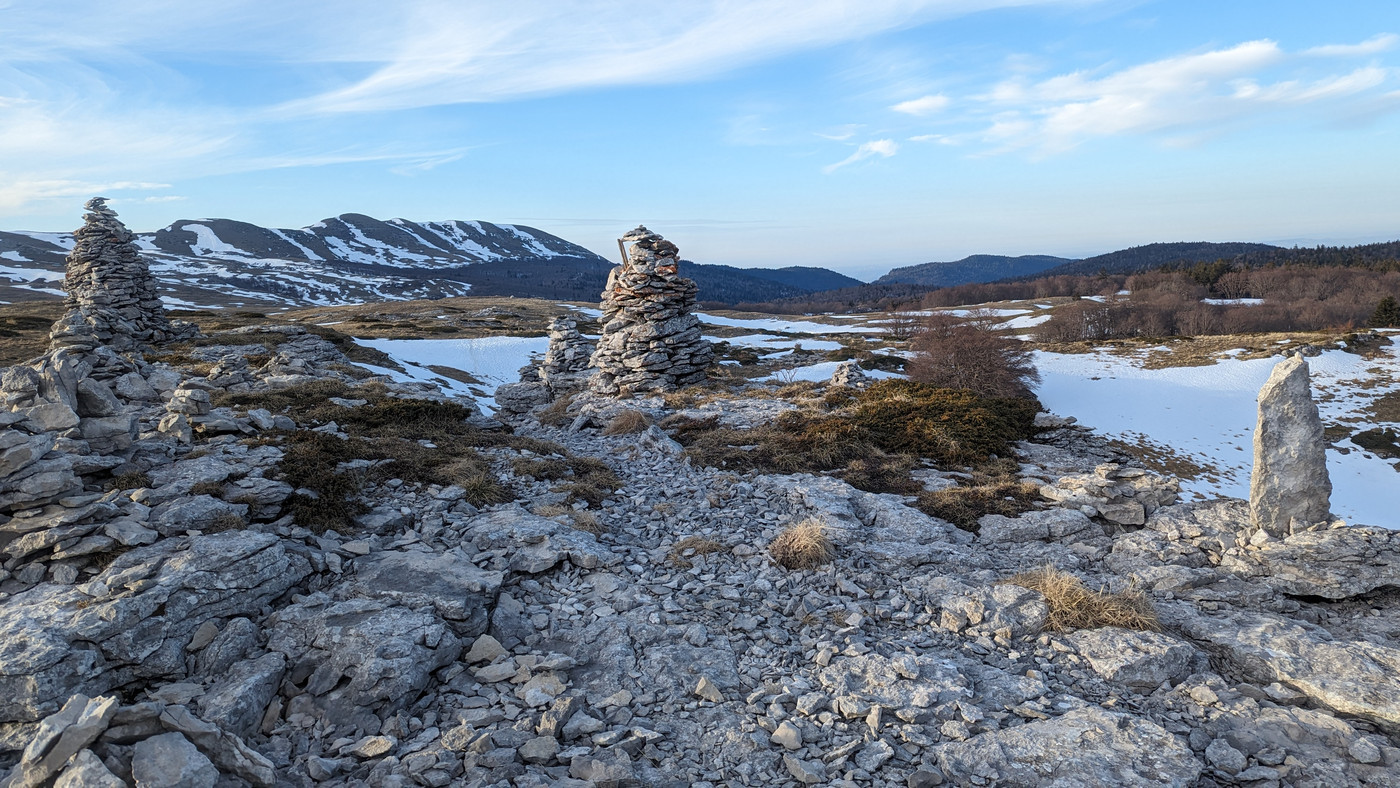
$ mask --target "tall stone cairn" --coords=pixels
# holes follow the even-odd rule
[[[554,397],[580,388],[588,376],[591,357],[595,350],[594,344],[584,337],[578,329],[577,320],[567,316],[553,318],[549,327],[549,345],[538,372],[539,380],[547,385]]]
[[[1330,495],[1332,488],[1326,464],[1326,447],[1321,420],[1311,394],[1308,365],[1302,356],[1293,356],[1277,364],[1258,396],[1258,418],[1254,439],[1254,462],[1250,492],[1251,519],[1255,529],[1276,538],[1307,530],[1330,519]]]
[[[172,331],[147,262],[139,253],[133,242],[133,236],[101,196],[87,201],[83,227],[74,232],[76,243],[66,260],[65,288],[67,312],[50,330],[52,348],[71,347],[90,350],[101,344],[121,352],[170,338]]]
[[[663,391],[703,381],[714,354],[712,345],[702,338],[698,319],[692,313],[698,286],[678,273],[678,247],[641,225],[621,238],[630,243],[625,264],[611,270],[602,302],[602,336],[590,363],[597,371],[588,384],[596,394],[615,395],[622,391]]]

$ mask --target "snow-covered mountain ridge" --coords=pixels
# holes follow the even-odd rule
[[[403,219],[384,221],[351,212],[299,229],[275,229],[227,219],[180,220],[154,233],[137,233],[137,244],[149,258],[156,276],[172,291],[174,304],[329,304],[464,295],[472,286],[504,275],[500,268],[508,266],[514,277],[536,277],[544,284],[560,275],[593,274],[611,264],[589,250],[532,227],[476,221],[415,222]],[[68,233],[0,232],[0,278],[13,288],[57,295],[64,259],[73,242]]]

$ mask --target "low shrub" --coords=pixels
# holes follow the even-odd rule
[[[116,475],[107,482],[106,489],[111,490],[132,490],[151,487],[153,481],[145,471],[135,471]]]
[[[814,520],[805,520],[786,529],[769,544],[768,551],[775,563],[788,569],[801,570],[812,569],[830,562],[835,556],[835,548],[826,532],[825,526]]]
[[[1105,627],[1109,626],[1140,630],[1160,631],[1161,624],[1151,603],[1144,594],[1135,589],[1117,593],[1089,590],[1078,577],[1046,565],[1040,569],[1017,575],[1006,582],[1042,593],[1050,610],[1045,629],[1056,631]]]

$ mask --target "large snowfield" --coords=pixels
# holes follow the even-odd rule
[[[1216,472],[1183,482],[1183,489],[1199,497],[1225,496],[1248,499],[1257,393],[1281,357],[1250,360],[1224,359],[1211,366],[1142,369],[1130,358],[1116,357],[1104,352],[1071,355],[1037,352],[1034,356],[1043,381],[1036,392],[1048,411],[1072,417],[1108,436],[1168,449]],[[1393,461],[1386,461],[1345,441],[1328,451],[1328,466],[1333,485],[1332,512],[1352,523],[1400,527],[1400,476]],[[1342,351],[1329,351],[1308,360],[1319,408],[1325,424],[1364,416],[1361,409],[1396,386],[1359,389],[1353,382],[1376,377],[1375,369],[1389,370],[1392,381],[1400,378],[1400,359],[1393,344],[1382,359],[1368,359]],[[1366,423],[1356,423],[1352,429],[1366,430]]]
[[[1257,393],[1282,356],[1249,360],[1226,358],[1208,366],[1142,369],[1141,357],[1114,355],[1105,350],[1086,354],[1034,353],[1042,379],[1036,393],[1050,412],[1073,417],[1107,437],[1175,456],[1203,470],[1182,480],[1187,498],[1248,497]],[[377,370],[401,380],[433,381],[455,394],[473,397],[486,409],[497,386],[519,380],[519,369],[546,351],[548,338],[494,337],[475,339],[407,340],[361,340],[362,344],[386,352],[406,371]],[[1335,349],[1308,359],[1323,422],[1359,431],[1370,428],[1364,409],[1378,397],[1400,388],[1400,347],[1397,343],[1373,359]],[[1328,450],[1328,463],[1333,485],[1332,511],[1351,523],[1400,527],[1400,461],[1382,459],[1344,440]],[[772,318],[730,318],[702,314],[705,323],[757,332],[723,341],[771,352],[789,350],[796,345],[825,351],[840,346],[835,340],[815,337],[862,332],[878,338],[879,327],[833,326],[809,321]],[[767,381],[826,380],[837,366],[837,361],[809,364],[771,374]],[[466,371],[482,382],[478,385],[461,384],[429,369],[434,364]],[[871,377],[891,377],[892,373],[873,371]]]

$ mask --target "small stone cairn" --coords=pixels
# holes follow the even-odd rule
[[[641,225],[621,238],[631,244],[625,264],[612,269],[603,297],[602,336],[590,363],[597,371],[588,384],[594,393],[613,396],[623,391],[663,391],[703,381],[714,354],[711,344],[702,338],[698,318],[692,314],[697,288],[694,282],[678,275],[678,247]]]
[[[578,389],[587,380],[590,361],[595,349],[594,344],[586,339],[578,329],[577,321],[570,316],[561,316],[553,319],[549,327],[549,345],[538,371],[538,377],[550,390],[555,397]]]
[[[130,232],[105,203],[107,198],[94,197],[85,204],[84,226],[74,232],[76,242],[66,261],[65,291],[67,312],[51,329],[51,347],[90,351],[101,345],[120,351],[132,350],[148,344],[167,340],[190,329],[172,325],[166,316],[147,262],[139,253]]]
[[[1278,363],[1258,395],[1258,419],[1254,437],[1254,462],[1250,492],[1251,519],[1257,536],[1261,531],[1269,537],[1280,538],[1330,524],[1330,495],[1332,488],[1326,464],[1326,445],[1320,416],[1311,394],[1308,363],[1300,354]]]
[[[850,360],[839,363],[836,367],[827,385],[833,388],[842,388],[865,389],[873,382],[872,378],[866,374],[855,360]]]

